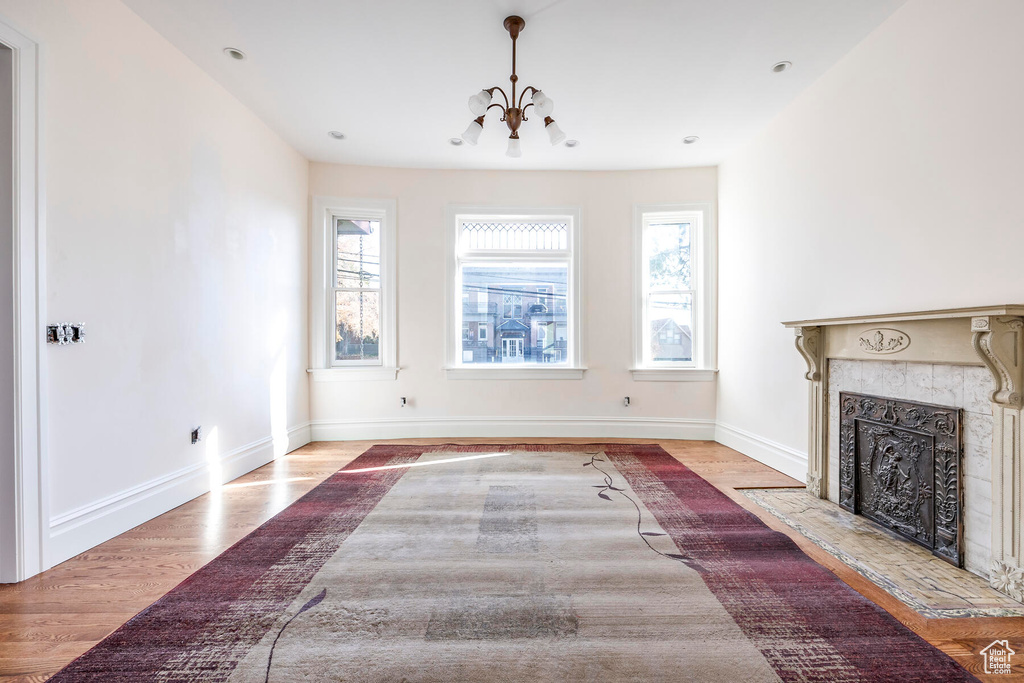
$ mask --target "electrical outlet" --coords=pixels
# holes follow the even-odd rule
[[[406,397],[400,397],[400,407],[406,407],[407,403],[407,401]]]
[[[630,405],[630,398],[631,397],[628,396],[624,397],[624,405],[625,407],[629,407]]]
[[[201,439],[201,426],[198,426],[191,431],[191,443],[194,445],[198,443]]]

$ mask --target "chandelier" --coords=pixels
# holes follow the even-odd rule
[[[506,155],[510,157],[518,157],[522,155],[518,131],[522,123],[528,120],[526,113],[526,108],[534,107],[536,115],[544,117],[545,129],[552,145],[557,145],[567,137],[550,116],[554,106],[553,101],[540,90],[532,86],[527,86],[516,99],[518,77],[516,73],[516,42],[519,34],[526,24],[520,16],[509,16],[503,21],[504,28],[509,32],[512,42],[512,73],[509,79],[511,83],[511,97],[499,86],[482,90],[469,98],[469,108],[477,118],[472,121],[462,135],[462,139],[470,145],[476,145],[483,129],[483,123],[487,112],[495,106],[502,111],[501,121],[505,122],[510,130],[509,143]],[[502,95],[504,103],[492,102],[495,90]],[[530,101],[523,106],[523,99],[530,92]]]

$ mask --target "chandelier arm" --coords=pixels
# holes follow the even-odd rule
[[[504,90],[499,86],[495,86],[491,88],[485,90],[490,93],[491,93],[492,97],[495,90],[497,90],[502,96],[505,102],[505,109],[509,108],[511,105],[510,101]]]
[[[526,106],[521,108],[522,115],[522,119],[524,122],[529,120],[526,115],[526,109],[531,106],[536,106],[531,102],[526,104]]]
[[[525,107],[522,106],[522,102],[528,91],[534,92],[540,92],[540,90],[532,86],[527,86],[520,95],[518,104],[519,108],[525,111]],[[527,105],[528,106],[532,106],[532,103]]]
[[[493,103],[487,107],[487,111],[491,108],[496,107],[500,110],[502,114],[501,121],[505,121],[506,117],[506,109],[499,103]],[[485,113],[486,115],[486,110]]]

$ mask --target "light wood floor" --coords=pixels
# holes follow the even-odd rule
[[[200,497],[25,582],[0,586],[0,681],[42,681],[66,665],[206,563],[378,441],[314,443],[225,485],[220,491]],[[979,651],[994,640],[1007,638],[1018,653],[1015,669],[1024,670],[1024,618],[924,619],[747,499],[735,489],[798,486],[796,481],[719,444],[709,442],[622,440],[602,439],[608,441],[656,443],[778,531],[793,537],[805,552],[986,682],[1024,681],[1024,675],[984,676]],[[490,439],[487,443],[585,443],[594,439]],[[480,443],[482,439],[389,441],[409,444]]]

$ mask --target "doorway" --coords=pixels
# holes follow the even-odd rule
[[[515,338],[506,338],[502,339],[502,362],[523,362],[523,340],[520,336]]]
[[[43,345],[45,286],[42,275],[44,271],[45,233],[39,221],[38,124],[38,44],[0,19],[0,583],[18,582],[44,570],[49,523],[43,420],[45,409],[41,385],[45,376]]]
[[[13,192],[13,120],[14,92],[13,51],[5,45],[0,44],[0,501],[14,501],[17,494],[15,461],[17,448],[15,431],[16,401],[15,376],[16,353],[15,344],[15,248]],[[17,542],[17,518],[15,506],[3,503],[0,507],[0,577],[14,576],[17,572],[14,549]]]

